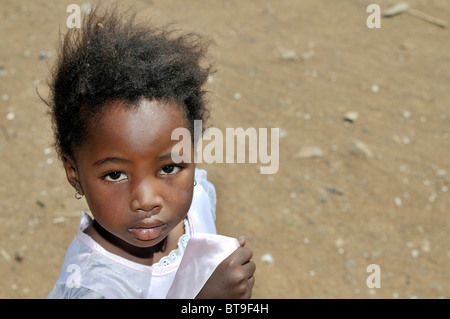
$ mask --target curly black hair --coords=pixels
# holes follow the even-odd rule
[[[213,73],[211,63],[203,63],[209,43],[196,33],[179,34],[166,26],[159,28],[143,22],[138,23],[136,11],[123,20],[123,15],[116,7],[103,10],[99,7],[95,7],[90,14],[85,15],[81,28],[70,29],[62,36],[56,62],[50,80],[50,100],[46,102],[50,110],[55,138],[55,147],[60,157],[68,156],[76,161],[76,150],[88,136],[90,128],[106,105],[111,105],[110,101],[118,100],[127,102],[129,106],[137,105],[141,99],[173,101],[183,107],[189,130],[193,131],[194,120],[206,121],[209,115],[203,87],[209,75]]]

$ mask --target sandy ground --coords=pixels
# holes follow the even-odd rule
[[[254,253],[257,270],[253,297],[258,298],[446,298],[450,296],[449,196],[450,172],[450,29],[437,26],[406,13],[381,20],[381,28],[368,29],[366,7],[375,1],[350,0],[346,1],[287,0],[277,1],[171,1],[155,0],[135,2],[142,12],[158,23],[173,22],[181,29],[200,32],[216,41],[210,52],[218,71],[208,84],[212,114],[210,125],[220,128],[280,128],[279,171],[272,175],[260,175],[259,164],[203,164],[218,192],[217,227],[220,233],[230,236],[245,236]],[[87,209],[84,200],[77,201],[51,146],[52,136],[49,116],[34,87],[45,97],[49,66],[53,61],[59,29],[65,30],[68,4],[84,2],[51,0],[33,1],[0,0],[0,196],[0,298],[45,298],[56,280],[66,250],[75,233],[80,209]],[[446,0],[411,0],[411,7],[450,22],[450,2]],[[367,266],[379,264],[381,288],[367,287]],[[396,2],[377,1],[383,11]],[[345,120],[346,112],[356,112],[357,118]]]

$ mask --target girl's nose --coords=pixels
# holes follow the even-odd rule
[[[159,193],[158,180],[150,178],[146,178],[137,182],[133,189],[131,198],[130,207],[133,212],[141,211],[146,212],[158,213],[160,208],[162,207],[162,199]]]

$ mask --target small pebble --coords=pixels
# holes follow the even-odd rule
[[[406,11],[409,7],[409,3],[407,2],[399,2],[394,5],[383,11],[382,14],[383,17],[389,17],[397,15]]]
[[[280,138],[284,138],[284,137],[288,136],[288,132],[285,130],[281,128],[279,130],[279,136]]]
[[[406,110],[402,112],[402,114],[403,118],[407,119],[411,117],[411,112]]]
[[[15,118],[15,114],[13,112],[9,112],[8,114],[7,112],[6,119],[9,120],[13,120]]]
[[[404,136],[402,140],[403,142],[403,144],[408,145],[409,145],[411,141],[409,137],[405,136]]]
[[[308,51],[307,51],[301,54],[300,59],[301,57],[301,60],[305,61],[310,59],[310,58],[314,57],[315,53],[315,51],[314,50],[310,50]]]
[[[422,251],[427,252],[429,252],[431,249],[431,245],[429,241],[425,239],[422,243],[421,246]]]
[[[402,199],[400,197],[396,197],[394,200],[395,203],[397,207],[403,206],[402,205]]]
[[[357,141],[357,140],[353,142],[353,144],[352,148],[350,152],[356,154],[360,152],[361,152],[368,158],[373,158],[374,156],[373,152],[372,151],[367,145],[360,141]]]
[[[285,50],[280,48],[279,51],[282,59],[286,61],[293,61],[297,62],[300,61],[300,58],[294,50]]]
[[[353,123],[358,119],[359,115],[359,113],[354,111],[351,111],[344,114],[344,120],[348,122]]]
[[[440,178],[444,178],[447,177],[447,171],[444,169],[440,169],[436,171],[436,176]]]
[[[41,50],[39,53],[39,59],[44,59],[52,56],[52,52],[50,51]]]
[[[371,86],[371,91],[375,93],[378,93],[380,91],[380,87],[376,84],[375,84]]]
[[[345,240],[342,238],[340,237],[336,239],[334,243],[336,247],[336,248],[340,248],[344,246],[345,244]]]
[[[419,255],[419,250],[415,249],[412,249],[411,251],[411,255],[413,258],[417,258]]]
[[[64,216],[60,216],[58,217],[54,217],[52,220],[53,223],[56,224],[64,223],[65,221],[65,220]]]
[[[324,154],[321,148],[317,146],[304,146],[296,153],[295,157],[300,158],[307,158],[322,157]]]
[[[3,249],[0,249],[0,253],[4,259],[8,262],[11,261],[11,258],[7,251]]]
[[[36,203],[39,207],[44,208],[45,208],[45,203],[40,200],[37,200]]]
[[[90,14],[92,10],[93,6],[90,2],[86,2],[81,5],[81,11],[86,14]]]
[[[435,201],[437,197],[437,195],[434,191],[433,194],[432,192],[428,198],[429,202],[435,202]]]
[[[402,139],[397,135],[393,135],[392,138],[396,143],[401,144],[402,144]]]
[[[270,253],[267,253],[265,254],[261,257],[261,261],[269,264],[273,264],[274,263],[274,259]]]
[[[22,262],[24,258],[24,254],[23,251],[19,251],[19,250],[15,252],[15,254],[14,259],[18,262]]]
[[[330,193],[339,195],[343,195],[343,193],[334,187],[327,187],[327,191]]]

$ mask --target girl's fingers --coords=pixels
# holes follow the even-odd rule
[[[253,276],[256,270],[256,266],[254,262],[250,260],[242,266],[244,272],[247,276],[247,278],[251,279]]]
[[[252,257],[253,254],[251,249],[244,247],[238,247],[230,256],[232,261],[233,260],[236,264],[241,265],[243,265],[249,261]]]

